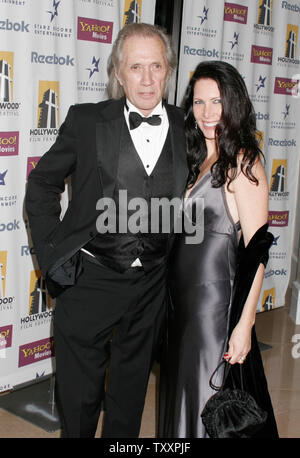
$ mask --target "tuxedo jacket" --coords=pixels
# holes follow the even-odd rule
[[[54,145],[44,155],[29,175],[25,203],[35,253],[49,292],[52,297],[58,296],[66,287],[75,283],[78,268],[77,264],[79,249],[97,235],[96,220],[99,215],[96,204],[100,198],[113,196],[118,170],[118,159],[122,151],[121,137],[122,129],[128,128],[124,116],[124,98],[117,100],[109,100],[95,104],[90,103],[71,106]],[[173,171],[173,197],[181,197],[186,184],[187,176],[186,144],[184,132],[183,111],[177,107],[166,104],[173,157],[172,165]],[[71,196],[66,212],[61,220],[61,199],[67,177],[71,177]]]

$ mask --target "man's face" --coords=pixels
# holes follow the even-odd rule
[[[148,37],[133,36],[125,39],[123,46],[122,58],[119,75],[116,71],[116,77],[123,88],[126,96],[129,100],[144,116],[148,116],[161,100],[165,89],[168,71],[168,66],[165,54],[165,47],[163,42],[158,36]]]

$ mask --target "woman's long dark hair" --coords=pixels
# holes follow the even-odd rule
[[[231,65],[222,61],[205,61],[198,65],[190,81],[184,98],[185,126],[187,145],[189,170],[188,187],[192,186],[196,181],[201,165],[207,157],[205,138],[201,130],[195,128],[196,122],[193,111],[194,85],[200,78],[212,79],[217,83],[220,93],[222,105],[222,117],[216,128],[216,139],[218,158],[212,167],[212,183],[214,187],[220,187],[228,181],[228,187],[237,175],[237,156],[242,150],[243,156],[241,164],[242,171],[248,179],[257,184],[259,183],[252,172],[253,165],[261,153],[256,136],[256,119],[254,109],[249,97],[247,89],[243,79],[237,70]]]

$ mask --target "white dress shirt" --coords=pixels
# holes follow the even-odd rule
[[[168,118],[165,107],[164,108],[161,101],[148,116],[156,115],[160,115],[162,121],[160,125],[157,126],[153,126],[145,122],[141,123],[139,127],[129,131],[136,150],[144,166],[146,172],[149,176],[151,174],[158,160],[164,145],[168,131],[169,125]],[[124,108],[124,116],[129,130],[129,114],[131,110],[138,113],[143,117],[145,116],[128,100],[126,100],[128,111],[125,105]]]

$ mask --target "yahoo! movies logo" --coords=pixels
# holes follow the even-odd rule
[[[0,132],[0,157],[3,156],[15,156],[19,154],[19,132],[15,131],[12,131],[8,132]]]
[[[246,24],[247,22],[248,7],[243,5],[231,3],[226,2],[224,6],[224,21],[228,21],[235,22],[242,24]]]
[[[274,87],[274,93],[276,94],[289,95],[297,98],[298,97],[299,87],[299,80],[297,79],[293,79],[282,77],[277,77],[275,78]]]
[[[268,218],[268,222],[270,227],[286,227],[288,226],[289,218],[289,211],[269,211]]]
[[[53,337],[50,337],[23,345],[19,347],[19,358],[18,367],[21,367],[38,362],[42,360],[50,358],[55,356],[54,347],[54,341]]]
[[[5,326],[1,326],[0,329],[0,350],[2,349],[11,347],[12,343],[12,331],[13,327],[12,325],[9,325]]]
[[[39,161],[41,157],[42,156],[37,156],[39,157],[28,157],[27,160],[27,165],[26,180],[27,180],[30,173],[36,166]]]
[[[131,23],[140,23],[141,21],[142,0],[125,0],[124,11],[123,22],[123,26],[124,26]]]
[[[112,42],[113,26],[113,22],[103,21],[92,18],[88,18],[78,17],[77,32],[77,36],[78,40],[93,41],[101,43],[106,43],[110,44]]]
[[[252,45],[251,50],[251,62],[261,64],[272,65],[272,59],[273,49],[271,48],[256,45]]]

